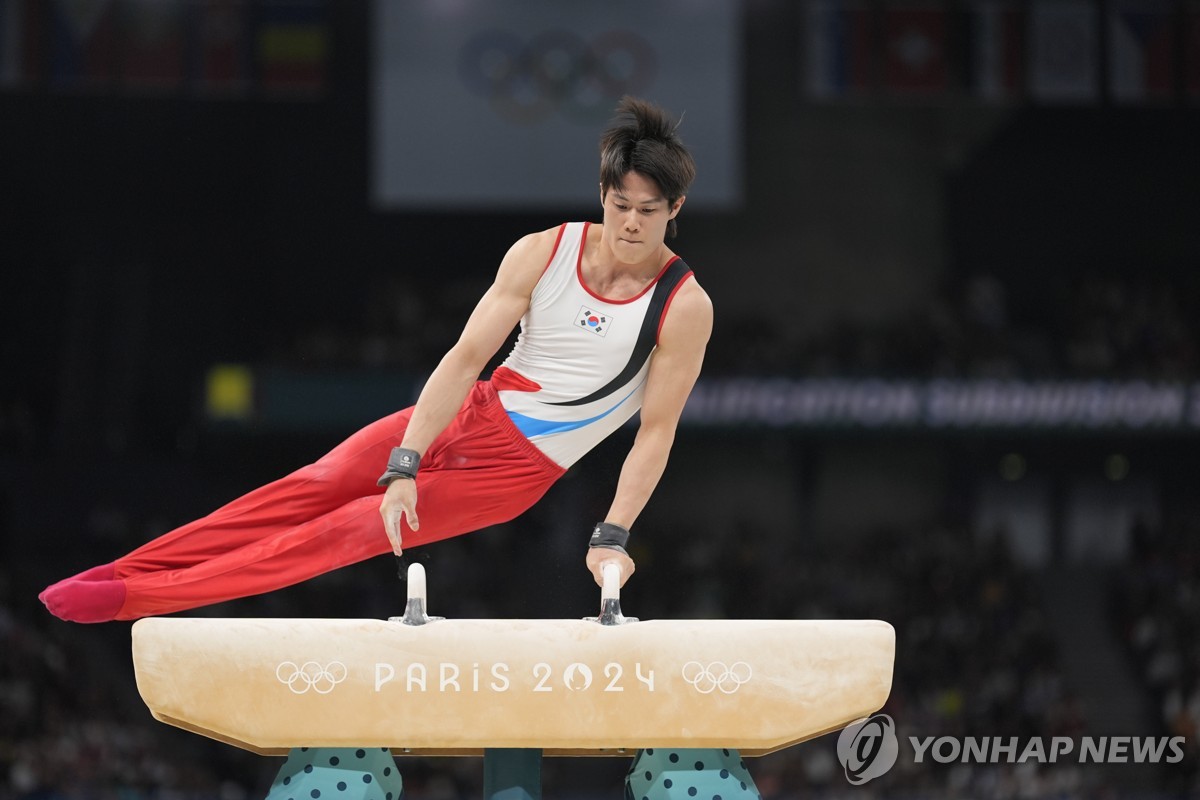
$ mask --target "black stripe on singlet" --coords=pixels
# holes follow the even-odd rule
[[[665,271],[656,284],[629,361],[616,377],[604,386],[592,393],[579,399],[547,404],[561,406],[572,406],[583,405],[603,398],[621,389],[635,376],[645,363],[656,344],[659,327],[667,302],[677,285],[691,272],[682,258],[677,258]]]

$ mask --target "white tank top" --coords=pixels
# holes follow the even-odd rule
[[[566,223],[560,227],[554,251],[532,294],[530,306],[521,321],[519,338],[508,357],[490,378],[504,408],[517,428],[553,461],[567,468],[634,415],[641,407],[650,358],[655,349],[661,324],[674,293],[691,272],[685,262],[675,256],[641,294],[626,300],[604,299],[585,285],[581,270],[583,247],[590,223]]]

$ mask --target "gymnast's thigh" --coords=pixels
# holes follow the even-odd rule
[[[421,529],[413,531],[403,523],[402,538],[405,546],[415,546],[464,534],[513,519],[535,504],[559,476],[546,474],[532,467],[527,470],[493,469],[450,469],[422,471],[417,478],[417,514]]]

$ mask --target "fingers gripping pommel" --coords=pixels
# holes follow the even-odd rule
[[[626,617],[621,611],[619,595],[622,582],[622,567],[616,560],[604,562],[601,566],[602,578],[601,605],[600,612],[597,617],[583,618],[587,621],[592,621],[608,626],[637,622],[639,618],[633,617]]]

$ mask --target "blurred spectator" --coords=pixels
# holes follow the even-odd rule
[[[759,318],[723,318],[715,334],[706,363],[705,376],[781,374],[808,377],[842,377],[1043,379],[1052,378],[1190,381],[1197,376],[1197,343],[1195,326],[1181,304],[1181,293],[1167,280],[1152,278],[1107,278],[1094,275],[1063,283],[1035,300],[1015,301],[1002,280],[983,274],[966,280],[961,287],[947,286],[920,311],[894,323],[872,326],[844,322],[795,341],[770,321]]]
[[[1133,533],[1134,551],[1131,564],[1114,577],[1112,592],[1112,619],[1145,685],[1154,696],[1161,715],[1156,722],[1162,735],[1186,737],[1186,758],[1173,767],[1173,789],[1197,791],[1200,787],[1200,750],[1197,746],[1197,734],[1200,729],[1200,518],[1178,517],[1157,529],[1139,521]]]

